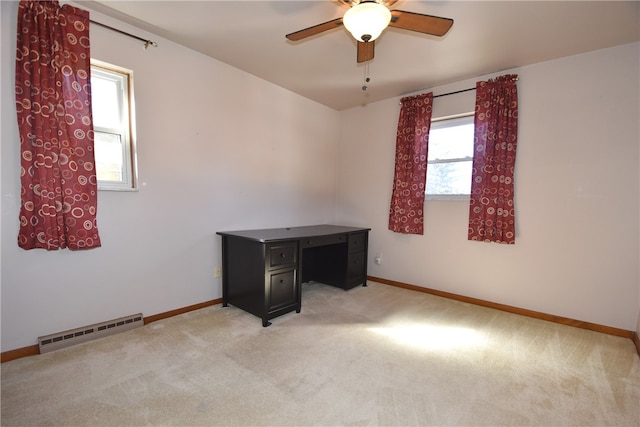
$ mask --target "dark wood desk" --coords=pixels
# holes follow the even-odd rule
[[[223,296],[223,306],[233,305],[261,318],[264,327],[271,325],[269,320],[294,310],[299,313],[301,309],[301,283],[315,281],[339,287],[347,290],[359,285],[366,286],[368,241],[369,228],[363,228],[332,225],[316,225],[311,226],[270,229],[217,232],[222,238]]]

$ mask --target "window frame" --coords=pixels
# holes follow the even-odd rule
[[[436,194],[428,193],[428,181],[425,187],[425,200],[459,200],[468,201],[470,198],[470,194]],[[474,112],[466,112],[463,113],[435,118],[431,119],[431,125],[430,132],[434,123],[438,123],[466,118],[471,118],[473,124]],[[470,157],[464,157],[444,159],[427,160],[427,174],[428,172],[428,168],[430,164],[444,164],[460,162],[466,162],[471,161],[471,168],[473,163],[473,148]]]
[[[99,75],[103,78],[108,78],[118,82],[122,86],[119,101],[121,109],[120,128],[105,128],[94,125],[94,139],[98,132],[121,135],[123,147],[123,168],[122,172],[123,178],[120,182],[98,180],[98,191],[138,191],[137,147],[136,142],[135,119],[134,82],[133,71],[129,69],[91,58],[91,72],[92,77]],[[92,98],[92,103],[96,101]]]

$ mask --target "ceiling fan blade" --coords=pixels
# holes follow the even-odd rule
[[[291,33],[286,35],[286,38],[293,41],[297,41],[332,29],[337,28],[343,25],[342,18],[336,18],[336,19],[329,21],[310,27]]]
[[[374,59],[374,47],[375,49],[374,40],[369,42],[357,42],[357,63],[365,62]]]
[[[446,18],[397,10],[391,11],[392,17],[389,26],[436,36],[442,36],[446,34],[453,24],[453,19]]]

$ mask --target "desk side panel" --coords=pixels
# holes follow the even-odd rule
[[[265,304],[264,244],[246,239],[225,236],[225,263],[223,271],[227,294],[225,300],[228,303],[244,310],[259,317],[263,317]]]
[[[353,233],[349,236],[349,252],[347,264],[347,276],[345,285],[345,289],[350,289],[359,285],[366,285],[368,250],[368,231],[365,232]]]

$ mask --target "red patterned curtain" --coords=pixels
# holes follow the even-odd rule
[[[474,151],[469,217],[468,239],[509,244],[515,244],[514,174],[516,155],[518,120],[518,105],[516,81],[518,75],[506,75],[488,81],[478,82],[476,88]]]
[[[41,1],[21,0],[18,10],[18,19],[15,92],[21,149],[21,202],[18,244],[25,249],[41,248],[52,250],[64,248],[85,249],[101,246],[96,223],[97,187],[93,147],[93,130],[91,110],[89,20],[89,12],[67,5],[60,7],[56,0]]]
[[[389,229],[396,232],[410,234],[423,234],[423,214],[425,194],[428,145],[428,140],[431,122],[433,94],[428,93],[401,99],[402,103],[397,132],[394,181],[389,216]]]

